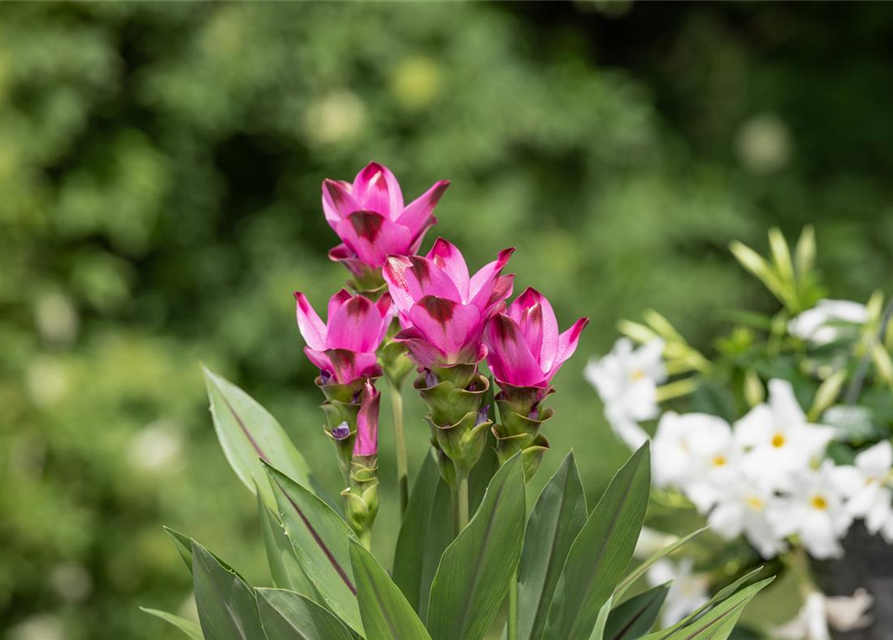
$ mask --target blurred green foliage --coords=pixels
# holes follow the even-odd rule
[[[588,353],[605,351],[616,336],[615,320],[657,307],[701,347],[724,328],[718,308],[772,308],[772,299],[735,264],[725,247],[734,238],[762,249],[770,223],[792,232],[813,221],[831,296],[864,300],[889,277],[893,245],[890,41],[893,11],[885,4],[601,4],[578,3],[272,4],[204,3],[5,4],[0,9],[0,626],[12,640],[176,637],[137,610],[139,604],[176,611],[189,608],[189,580],[160,527],[163,522],[198,538],[256,581],[266,579],[252,499],[233,477],[213,436],[198,363],[203,360],[245,388],[273,411],[326,482],[336,487],[338,472],[321,427],[317,393],[293,318],[291,290],[302,289],[319,306],[347,276],[325,256],[336,240],[319,211],[319,184],[324,177],[349,178],[372,158],[390,166],[412,198],[439,178],[454,181],[438,209],[440,233],[460,246],[471,264],[481,264],[507,245],[519,247],[512,261],[519,289],[533,284],[550,296],[564,326],[581,314],[593,317],[578,355],[558,377],[550,439],[559,454],[575,446],[590,492],[602,488],[627,452],[607,433],[595,395],[579,377]],[[394,463],[385,452],[379,544],[395,536]],[[427,443],[419,403],[408,402],[413,471]],[[532,491],[537,491],[563,456],[549,456]],[[383,450],[391,440],[385,417]]]

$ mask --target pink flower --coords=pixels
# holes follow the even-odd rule
[[[405,208],[401,188],[393,174],[385,167],[376,163],[371,163],[358,173],[352,184],[342,181],[324,180],[322,187],[322,202],[326,220],[343,242],[329,252],[330,259],[341,262],[354,274],[361,277],[371,269],[378,269],[384,265],[388,255],[407,255],[416,253],[426,232],[436,221],[433,210],[448,186],[450,181],[439,181]]]
[[[488,364],[496,380],[500,383],[520,387],[548,388],[551,380],[563,364],[576,350],[580,334],[589,322],[589,318],[580,318],[569,330],[559,334],[557,320],[551,305],[545,297],[533,288],[528,288],[505,311],[494,316],[487,325],[484,340],[489,350]]]
[[[354,444],[353,456],[369,456],[376,455],[378,450],[378,432],[380,392],[375,389],[371,382],[367,381],[364,386],[361,401],[361,405],[357,419],[357,437]]]
[[[298,327],[307,345],[304,350],[305,354],[323,373],[323,377],[332,376],[338,384],[348,384],[360,378],[382,375],[377,362],[376,351],[386,333],[393,315],[390,295],[384,294],[376,304],[364,296],[354,295],[343,289],[331,297],[328,306],[328,324],[323,323],[302,293],[294,292],[297,304],[296,312]]]
[[[390,256],[382,271],[404,328],[394,339],[405,344],[417,365],[422,368],[463,363],[477,363],[486,356],[486,349],[481,341],[485,323],[495,310],[511,293],[514,275],[500,275],[514,249],[503,250],[496,260],[486,265],[470,278],[464,258],[456,247],[440,237],[427,256]]]

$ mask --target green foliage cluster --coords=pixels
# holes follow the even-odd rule
[[[310,460],[329,456],[310,367],[302,357],[289,292],[300,287],[316,303],[342,284],[324,254],[337,241],[323,221],[317,194],[323,177],[347,178],[372,158],[391,166],[411,196],[441,177],[455,181],[438,208],[438,232],[463,247],[471,264],[480,264],[508,241],[519,244],[513,263],[520,284],[547,289],[562,321],[585,313],[594,319],[579,354],[607,349],[618,317],[633,317],[645,306],[659,308],[686,334],[704,344],[721,323],[713,309],[772,304],[724,252],[733,237],[757,246],[769,219],[788,230],[814,220],[825,257],[829,289],[859,300],[883,283],[891,248],[887,94],[890,69],[873,58],[893,23],[884,5],[817,10],[802,22],[785,7],[677,8],[667,21],[657,8],[634,8],[627,16],[605,17],[569,3],[559,11],[484,4],[273,4],[7,4],[0,7],[0,481],[0,624],[12,639],[165,638],[136,611],[139,603],[184,612],[192,589],[157,526],[163,521],[190,532],[255,579],[263,573],[254,507],[231,476],[208,425],[198,361],[204,360],[264,400]],[[548,434],[556,451],[576,447],[586,485],[603,488],[625,453],[604,428],[595,396],[580,378],[582,356],[558,378],[555,406],[563,430]],[[670,34],[652,44],[649,30],[619,43],[606,35],[642,24],[644,13]],[[383,477],[381,529],[396,515],[394,480]],[[428,429],[408,429],[410,450],[423,451]],[[335,466],[316,470],[330,484],[338,477]],[[596,47],[614,66],[592,60],[593,37]],[[541,483],[560,462],[546,460]]]

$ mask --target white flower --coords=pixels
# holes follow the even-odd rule
[[[701,413],[678,414],[668,411],[661,418],[655,436],[652,449],[654,481],[659,486],[676,485],[683,489],[703,513],[715,502],[711,497],[717,485],[732,473],[738,454],[730,425],[719,417]]]
[[[705,574],[699,574],[693,573],[693,558],[684,558],[676,564],[666,559],[659,560],[648,570],[647,579],[652,586],[660,585],[672,581],[661,615],[662,622],[665,628],[671,626],[699,608],[709,600],[708,590],[709,586],[709,577]]]
[[[847,500],[847,508],[853,516],[864,518],[867,529],[874,534],[878,532],[892,513],[893,493],[888,485],[893,465],[893,447],[889,441],[883,441],[856,455],[855,464],[835,467],[832,473],[837,486]]]
[[[798,535],[809,554],[817,559],[837,558],[844,552],[838,541],[844,536],[854,518],[845,507],[842,495],[836,486],[833,475],[833,463],[827,461],[817,470],[807,470],[796,473],[789,494],[776,498],[767,513],[768,520],[776,534],[780,536]]]
[[[593,358],[586,366],[583,376],[595,387],[605,406],[605,415],[612,428],[630,447],[637,448],[647,439],[647,435],[637,424],[641,421],[656,418],[659,412],[657,401],[657,385],[665,381],[667,376],[662,357],[664,343],[660,340],[654,340],[635,349],[632,342],[625,337],[616,342],[611,352],[600,359]]]
[[[865,305],[850,301],[842,300],[820,300],[815,307],[803,312],[788,322],[788,332],[794,336],[818,345],[828,344],[837,340],[845,335],[846,327],[840,325],[847,323],[858,325],[866,324],[868,317],[868,312]]]
[[[735,438],[739,445],[747,451],[742,460],[742,467],[749,476],[765,480],[772,488],[788,489],[791,474],[808,467],[811,461],[822,453],[835,433],[833,428],[820,425],[809,424],[794,395],[791,384],[786,380],[769,380],[769,403],[757,405],[734,426]]]
[[[723,483],[717,493],[716,506],[708,517],[708,523],[712,530],[727,540],[733,539],[743,533],[748,541],[755,547],[764,558],[769,559],[784,551],[787,547],[783,537],[777,534],[769,522],[766,514],[773,508],[776,498],[774,492],[761,483],[742,474],[737,479]]]
[[[788,640],[832,640],[829,627],[839,631],[847,631],[863,628],[869,625],[873,618],[867,613],[873,604],[873,597],[863,588],[856,590],[852,596],[826,596],[818,592],[809,594],[797,617],[785,624],[770,631],[772,636]]]

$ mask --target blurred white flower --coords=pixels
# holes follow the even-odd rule
[[[42,338],[49,343],[67,345],[74,341],[78,331],[79,319],[76,309],[68,297],[59,293],[49,293],[39,297],[36,302],[34,311],[35,323]]]
[[[805,470],[795,474],[788,493],[775,499],[767,512],[767,517],[776,534],[784,537],[797,534],[810,555],[817,559],[840,557],[843,551],[839,541],[846,533],[853,519],[846,507],[841,493],[835,483],[832,462],[826,460],[818,470]]]
[[[699,608],[709,600],[708,590],[710,582],[708,575],[693,573],[693,558],[684,558],[676,564],[667,559],[657,560],[648,572],[647,579],[651,586],[656,586],[672,581],[667,597],[661,612],[661,619],[664,627],[671,626]]]
[[[92,577],[85,567],[77,563],[67,562],[54,567],[50,573],[49,581],[55,593],[65,602],[76,604],[84,602],[92,593],[93,585]]]
[[[9,630],[7,636],[9,640],[65,640],[67,636],[61,621],[57,616],[50,614],[38,614],[28,618],[17,624]]]
[[[678,414],[668,411],[661,417],[655,436],[652,449],[654,480],[659,487],[673,484],[682,488],[703,513],[713,504],[712,496],[715,486],[734,473],[734,465],[738,457],[738,449],[734,440],[731,427],[726,421],[718,417],[701,413]]]
[[[132,465],[150,472],[159,472],[169,470],[174,467],[179,460],[182,447],[181,438],[174,425],[167,421],[159,420],[148,425],[135,434],[131,441],[128,453],[128,457]]]
[[[784,121],[775,114],[768,113],[754,116],[749,119],[743,124],[738,133],[736,143],[738,153],[741,160],[747,169],[754,173],[765,174],[773,173],[783,168],[789,163],[792,152],[793,142],[788,128]]]
[[[888,485],[893,467],[893,447],[889,441],[883,441],[856,455],[854,465],[844,465],[835,467],[832,472],[835,483],[842,494],[847,500],[847,509],[855,517],[864,518],[867,529],[873,534],[878,532],[893,513],[893,493]]]
[[[863,325],[868,321],[868,311],[865,305],[847,300],[830,300],[826,299],[819,301],[815,307],[803,312],[788,322],[788,331],[791,335],[818,345],[828,344],[837,340],[844,336],[847,328],[844,324]]]
[[[807,598],[797,617],[785,624],[771,630],[771,636],[788,640],[832,640],[829,627],[839,631],[847,631],[863,628],[869,625],[873,618],[867,613],[873,604],[874,598],[864,589],[860,588],[856,590],[852,596],[826,596],[818,592],[812,592]]]
[[[768,382],[769,404],[759,404],[734,425],[735,440],[746,451],[742,459],[742,468],[750,477],[762,479],[773,488],[785,489],[789,487],[791,474],[807,468],[812,460],[816,458],[824,451],[834,434],[834,428],[808,423],[805,415],[797,402],[790,382],[776,379]]]
[[[622,338],[616,342],[611,352],[600,359],[592,358],[585,368],[584,377],[595,387],[605,406],[605,415],[614,432],[631,448],[638,448],[648,437],[637,423],[656,418],[659,412],[657,401],[657,385],[665,381],[667,376],[662,357],[664,343],[660,340],[653,340],[636,349],[628,338]]]
[[[708,523],[712,530],[722,537],[728,540],[735,538],[743,533],[748,541],[755,547],[764,558],[769,559],[785,550],[787,546],[782,536],[777,535],[767,518],[767,514],[776,499],[775,493],[762,483],[742,475],[732,481],[725,482],[718,487],[715,507],[708,517]]]

